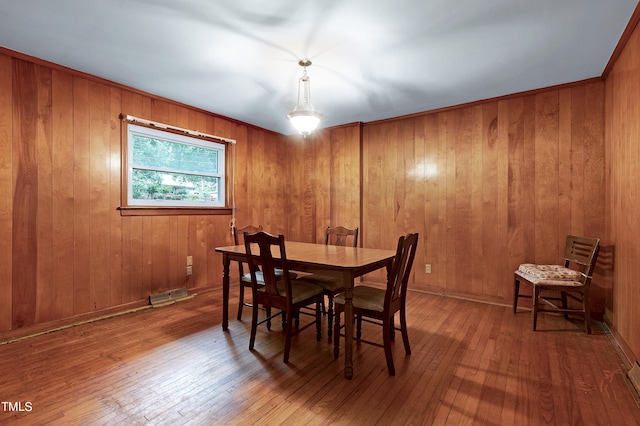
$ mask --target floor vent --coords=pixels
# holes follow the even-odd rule
[[[629,372],[628,375],[635,388],[639,395],[640,395],[640,362],[636,362],[633,367]]]
[[[162,306],[174,303],[179,300],[184,299],[188,297],[188,293],[186,288],[179,288],[165,292],[152,295],[149,296],[149,303],[154,307]]]

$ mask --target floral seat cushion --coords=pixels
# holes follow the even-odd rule
[[[518,271],[522,274],[531,276],[541,280],[568,281],[575,281],[579,280],[581,276],[581,272],[559,265],[547,265],[523,264],[519,266]]]

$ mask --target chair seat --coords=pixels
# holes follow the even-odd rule
[[[384,312],[385,289],[377,288],[364,285],[353,287],[353,299],[352,303],[355,308],[363,309],[380,312]],[[345,301],[344,293],[341,293],[334,297],[334,303],[344,305]]]
[[[258,285],[264,285],[264,281],[263,274],[261,271],[257,271],[259,272],[256,272],[256,278]],[[242,281],[250,285],[251,283],[251,273],[247,273],[242,276]],[[280,277],[283,275],[283,271],[279,269],[276,269],[275,273],[276,277]],[[290,279],[294,280],[295,279],[297,278],[297,274],[292,272],[289,272]]]
[[[300,282],[301,283],[296,282],[296,284],[292,286],[291,290],[292,292],[292,303],[295,304],[304,300],[320,294],[322,293],[322,288],[313,284]],[[277,281],[277,290],[280,296],[286,297],[286,283],[282,280]]]
[[[525,276],[531,276],[539,279],[556,281],[561,280],[575,281],[579,280],[581,276],[581,272],[559,265],[547,265],[525,264],[521,264],[517,270]]]
[[[564,279],[550,279],[540,278],[534,275],[524,273],[519,270],[515,272],[515,275],[535,285],[540,286],[545,286],[545,285],[557,287],[580,287],[584,285],[581,281],[577,281]]]
[[[333,292],[342,288],[343,287],[339,279],[330,276],[311,274],[313,275],[308,275],[299,277],[296,281],[296,283],[304,282],[313,284],[319,286],[325,290],[329,292]]]

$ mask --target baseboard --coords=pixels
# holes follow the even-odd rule
[[[95,321],[120,315],[151,307],[148,303],[148,300],[141,300],[113,307],[98,311],[91,312],[62,319],[30,326],[20,328],[0,333],[0,345],[16,342],[33,337]]]

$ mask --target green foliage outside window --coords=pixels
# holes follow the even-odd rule
[[[207,206],[224,205],[221,192],[224,167],[224,145],[199,141],[185,144],[184,139],[192,139],[155,130],[130,126],[141,131],[130,131],[129,135],[131,167],[129,175],[130,183],[130,200],[146,205],[176,205]]]

